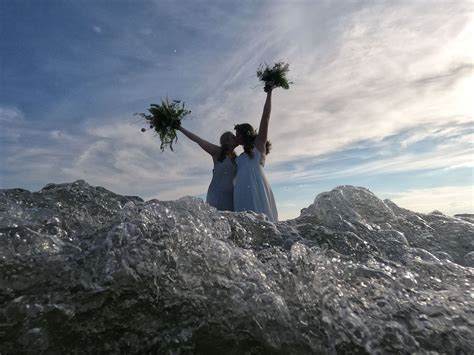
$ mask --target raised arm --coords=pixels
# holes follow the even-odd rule
[[[259,128],[258,134],[255,141],[255,146],[262,154],[266,154],[266,149],[265,147],[267,140],[268,129],[271,111],[271,103],[272,87],[264,88],[267,94],[265,103]]]
[[[221,151],[220,147],[209,142],[203,139],[182,127],[181,125],[178,129],[179,130],[186,136],[191,140],[195,142],[205,151],[212,156],[215,157],[219,155]]]

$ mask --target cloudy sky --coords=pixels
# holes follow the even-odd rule
[[[306,0],[180,1],[7,0],[0,3],[0,188],[21,187],[35,192],[50,182],[61,183],[83,179],[93,185],[101,185],[117,193],[166,200],[188,195],[204,197],[211,177],[212,161],[198,146],[181,136],[174,152],[160,153],[158,140],[151,132],[141,133],[135,112],[144,112],[148,106],[166,96],[184,100],[193,113],[182,125],[204,138],[216,142],[223,131],[232,129],[235,123],[248,122],[258,126],[265,96],[254,74],[260,63],[283,60],[290,63],[290,78],[295,84],[288,90],[275,90],[269,134],[273,149],[266,162],[266,171],[273,188],[282,220],[294,217],[320,193],[345,184],[367,187],[381,198],[389,198],[400,206],[421,212],[439,210],[447,214],[474,213],[473,56],[473,3],[469,0],[324,1]]]

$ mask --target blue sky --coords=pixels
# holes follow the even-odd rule
[[[175,199],[185,195],[204,196],[211,177],[212,160],[194,144],[181,136],[174,152],[160,153],[158,140],[150,133],[142,134],[134,112],[144,112],[150,104],[166,96],[184,100],[193,113],[182,125],[214,143],[223,131],[232,129],[235,123],[249,122],[257,126],[265,96],[254,75],[259,64],[283,60],[290,63],[290,77],[295,84],[287,91],[275,91],[270,129],[273,151],[267,158],[266,171],[274,190],[281,219],[296,217],[321,192],[345,184],[367,187],[381,198],[390,198],[400,206],[422,212],[440,210],[447,214],[474,213],[473,168],[474,164],[473,105],[473,6],[471,1],[277,1],[68,1],[50,0],[36,1],[8,0],[0,3],[0,188],[20,187],[35,191],[52,182],[60,183],[83,179],[93,185],[100,185],[118,193],[158,199]]]

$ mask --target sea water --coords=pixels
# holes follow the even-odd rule
[[[321,195],[295,219],[276,223],[269,222],[265,216],[253,213],[219,212],[199,199],[188,197],[175,201],[142,200],[137,197],[117,195],[103,188],[77,181],[69,184],[51,184],[35,193],[20,189],[0,190],[0,353],[128,353],[183,354],[333,354],[340,353],[471,354],[474,348],[474,225],[469,215],[459,218],[446,216],[439,212],[420,214],[399,207],[392,202],[380,200],[367,189],[343,185]]]

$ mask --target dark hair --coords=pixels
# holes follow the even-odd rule
[[[247,123],[238,124],[233,127],[243,138],[243,144],[244,152],[253,158],[253,149],[255,146],[255,140],[257,136],[257,132],[255,130],[251,125]],[[271,144],[268,140],[265,145],[265,154],[269,154],[271,148]]]
[[[233,135],[233,133],[228,131],[229,132],[225,132],[221,135],[220,140],[221,151],[217,159],[221,163],[226,157],[228,153],[232,152],[231,157],[231,159],[235,159],[236,155],[233,149],[227,145],[226,138],[230,135],[234,136]]]

